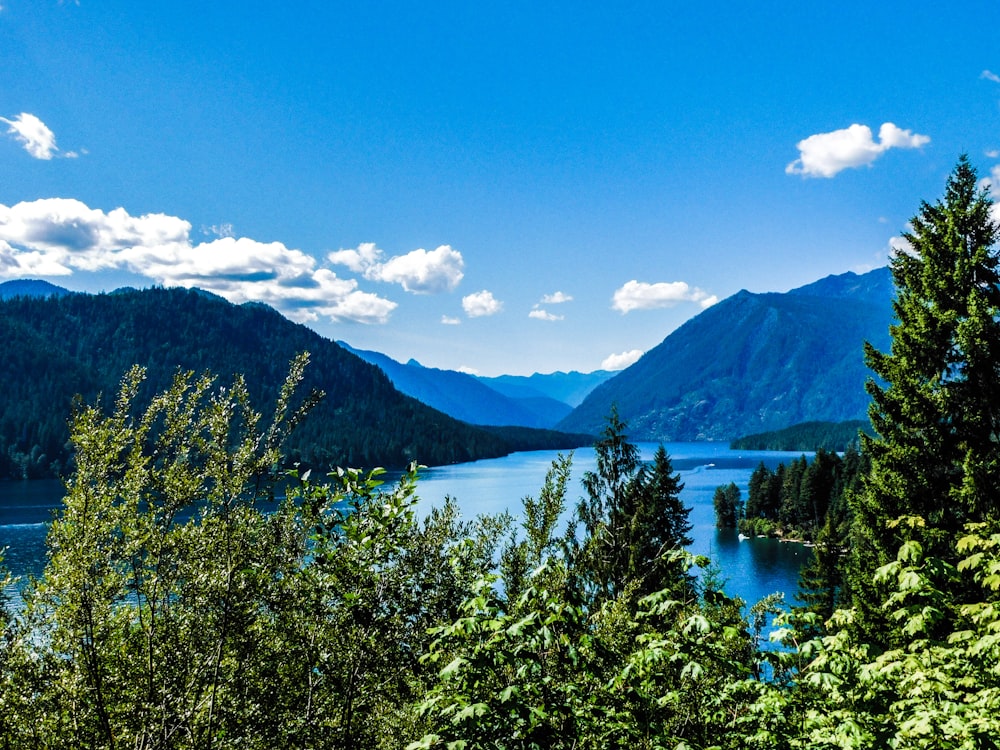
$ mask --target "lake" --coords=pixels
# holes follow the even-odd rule
[[[680,497],[692,510],[692,552],[710,557],[720,566],[727,593],[751,604],[773,592],[785,592],[786,601],[794,603],[800,566],[811,560],[812,550],[801,545],[768,539],[739,540],[735,531],[717,531],[714,526],[713,496],[716,487],[734,482],[740,487],[745,501],[750,474],[761,461],[771,469],[800,457],[800,452],[733,451],[724,443],[670,443],[665,446],[685,486]],[[454,497],[465,516],[510,511],[517,516],[523,496],[537,496],[557,451],[519,452],[506,457],[422,470],[417,487],[420,511],[443,503],[446,496]],[[54,479],[25,482],[0,482],[0,548],[7,547],[6,563],[14,575],[39,574],[44,566],[46,524],[61,501],[63,485]],[[582,473],[596,469],[594,449],[579,449],[574,452],[572,476],[567,491],[567,508],[571,509],[584,494],[581,481]],[[643,460],[651,460],[657,444],[638,443]]]
[[[762,462],[771,469],[800,457],[803,452],[761,451],[733,451],[724,443],[665,443],[675,471],[684,484],[680,499],[692,509],[688,520],[693,524],[691,552],[710,557],[720,566],[727,595],[740,597],[749,605],[774,592],[784,592],[786,601],[794,605],[800,567],[812,560],[812,550],[800,544],[767,539],[739,539],[735,530],[720,531],[715,528],[713,498],[716,487],[735,482],[746,501],[750,474]],[[547,472],[559,451],[518,452],[505,457],[422,470],[417,486],[420,506],[427,508],[442,504],[446,496],[454,497],[465,516],[499,513],[508,510],[517,515],[521,508],[521,499],[528,495],[537,498]],[[581,481],[584,472],[596,470],[596,456],[592,448],[574,450],[572,475],[567,490],[567,506],[570,511],[585,494]],[[651,461],[658,443],[638,443],[642,459]]]

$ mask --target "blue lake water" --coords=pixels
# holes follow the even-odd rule
[[[718,486],[736,482],[746,499],[748,481],[754,468],[763,461],[770,469],[800,457],[798,452],[733,451],[722,443],[670,443],[665,446],[685,486],[680,497],[692,510],[689,518],[693,525],[691,552],[711,557],[721,569],[727,592],[751,604],[773,592],[784,592],[789,603],[794,603],[800,566],[812,559],[812,551],[800,545],[767,539],[739,540],[735,531],[720,532],[714,528],[713,493]],[[523,496],[537,496],[557,451],[537,451],[512,454],[506,457],[422,470],[418,484],[419,508],[425,510],[443,503],[446,496],[454,497],[466,517],[509,511],[517,516]],[[6,547],[6,565],[15,575],[40,574],[44,566],[46,525],[62,499],[61,482],[41,480],[29,482],[0,482],[0,548]],[[578,449],[573,455],[573,471],[566,498],[570,510],[584,494],[580,477],[597,466],[593,449]],[[643,460],[651,460],[657,444],[639,443]]]
[[[799,544],[767,539],[740,540],[734,530],[720,531],[715,528],[713,497],[716,487],[734,482],[740,489],[745,501],[750,474],[762,462],[772,470],[780,463],[787,464],[801,456],[801,452],[757,451],[733,451],[726,443],[667,443],[665,447],[684,485],[680,499],[692,509],[689,519],[693,526],[691,552],[711,557],[721,569],[726,592],[751,604],[774,592],[784,592],[786,602],[794,604],[800,567],[812,559],[812,550]],[[447,495],[453,497],[466,516],[500,513],[506,510],[518,515],[524,496],[537,497],[557,451],[519,452],[506,457],[423,470],[416,490],[424,508],[441,505]],[[568,510],[572,510],[584,493],[581,481],[584,472],[597,469],[594,449],[578,449],[573,454],[573,470],[566,497]],[[642,460],[652,460],[658,443],[639,443]]]

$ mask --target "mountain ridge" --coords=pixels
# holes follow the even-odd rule
[[[870,373],[864,364],[862,343],[868,339],[878,348],[887,348],[893,286],[888,267],[866,273],[833,275],[785,293],[753,293],[742,290],[693,317],[644,354],[639,361],[593,390],[557,429],[596,433],[614,403],[634,439],[671,441],[700,440],[730,440],[735,436],[772,430],[807,421],[843,421],[865,418],[868,398],[863,386]]]
[[[91,404],[103,393],[105,405],[116,395],[121,377],[135,363],[147,369],[142,399],[166,389],[177,371],[211,372],[225,385],[238,375],[245,377],[253,405],[268,412],[285,377],[289,361],[301,351],[310,350],[312,358],[299,391],[302,395],[317,387],[327,395],[292,435],[287,447],[289,459],[328,469],[338,466],[401,467],[414,460],[431,466],[505,455],[525,445],[570,448],[586,443],[580,436],[533,436],[526,443],[515,433],[488,432],[455,419],[397,391],[383,372],[303,325],[293,323],[267,305],[234,305],[216,296],[192,290],[155,288],[94,295],[81,293],[32,297],[21,294],[0,301],[0,383],[0,476],[27,478],[61,473],[68,465],[66,421],[76,393]]]

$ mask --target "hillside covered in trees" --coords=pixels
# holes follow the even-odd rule
[[[881,268],[862,275],[851,273],[828,277],[789,292],[760,294],[742,291],[710,307],[678,328],[631,366],[595,388],[577,408],[557,425],[558,429],[594,433],[614,403],[637,439],[654,441],[731,440],[737,436],[779,429],[807,421],[864,420],[869,399],[863,384],[872,375],[863,358],[863,342],[870,341],[879,348],[887,347],[893,290],[889,269]]]
[[[315,389],[326,393],[311,419],[298,430],[287,446],[290,460],[317,466],[404,466],[414,459],[425,464],[444,464],[502,455],[523,447],[571,448],[590,439],[554,433],[484,431],[456,420],[398,392],[381,371],[303,326],[294,324],[269,307],[257,304],[233,305],[220,298],[194,290],[167,289],[125,290],[110,294],[53,294],[46,286],[44,297],[20,294],[0,301],[0,382],[0,479],[60,475],[69,463],[67,422],[77,393],[87,402],[116,393],[122,376],[135,363],[147,369],[141,398],[165,390],[178,370],[211,371],[219,377],[219,386],[228,386],[237,373],[244,375],[252,399],[258,403],[272,402],[290,360],[301,351],[310,351],[313,364],[305,370],[302,393]]]

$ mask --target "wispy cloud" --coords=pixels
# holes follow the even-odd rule
[[[1000,75],[997,74],[985,68],[980,75],[980,79],[983,79],[991,81],[995,83],[1000,83]]]
[[[642,350],[636,349],[631,350],[616,354],[611,354],[602,361],[600,369],[614,371],[625,369],[639,360],[644,353]]]
[[[373,243],[362,243],[357,249],[344,249],[327,254],[329,262],[346,267],[370,280],[399,284],[406,291],[417,294],[434,294],[454,290],[463,277],[464,260],[461,253],[444,244],[431,252],[421,248],[402,255],[385,258],[385,253]]]
[[[53,131],[49,128],[35,115],[23,112],[12,119],[0,117],[0,121],[8,126],[7,134],[14,137],[32,157],[42,160],[51,160],[59,151]],[[76,156],[75,152],[66,152],[61,155],[67,158],[72,158]]]
[[[649,283],[631,280],[614,292],[612,304],[612,308],[624,314],[635,310],[671,307],[683,302],[698,302],[705,308],[717,302],[717,297],[709,294],[696,287],[691,287],[684,281]]]
[[[314,257],[278,242],[263,243],[249,238],[222,237],[198,244],[191,242],[191,224],[181,218],[160,214],[132,216],[121,207],[106,213],[73,199],[45,199],[0,207],[0,277],[58,276],[113,269],[126,270],[167,286],[196,287],[211,291],[235,303],[258,301],[271,305],[296,321],[304,322],[326,317],[334,321],[385,323],[397,304],[390,300],[359,290],[357,280],[340,278],[329,268],[317,267]]]
[[[486,290],[481,291],[468,295],[462,298],[462,306],[467,315],[471,318],[492,316],[503,310],[503,303],[495,298],[492,293]]]
[[[797,143],[800,157],[786,166],[786,174],[797,174],[807,177],[832,177],[845,169],[869,165],[885,152],[894,148],[919,148],[931,142],[929,136],[917,134],[888,122],[880,126],[878,143],[873,138],[872,130],[866,125],[855,124],[843,129],[812,135]]]
[[[540,304],[560,304],[572,301],[573,297],[560,291],[557,291],[552,294],[547,294],[542,297]]]
[[[441,324],[446,325],[461,325],[461,319],[457,317],[442,315]]]
[[[565,316],[554,314],[536,305],[528,314],[529,318],[547,321],[563,321]]]

